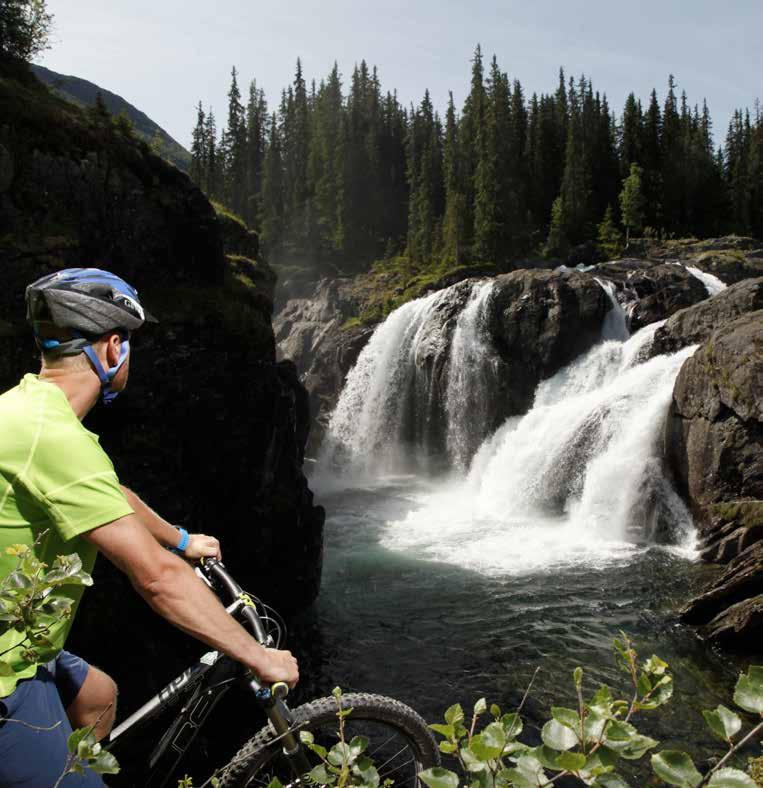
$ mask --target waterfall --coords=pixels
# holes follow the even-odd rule
[[[532,571],[573,562],[610,562],[654,541],[688,545],[692,535],[691,516],[664,476],[660,455],[661,430],[679,367],[695,348],[687,348],[675,354],[641,361],[643,349],[650,343],[657,326],[647,326],[625,342],[604,341],[537,388],[534,406],[524,417],[511,419],[483,444],[473,460],[468,476],[435,494],[403,520],[390,524],[382,542],[389,548],[411,550],[423,557],[463,565],[479,571],[507,573]]]
[[[712,274],[704,272],[700,269],[692,266],[686,265],[686,270],[705,285],[708,295],[711,297],[724,290],[727,286],[720,278]]]
[[[622,307],[616,297],[616,289],[613,282],[595,277],[596,280],[606,293],[611,304],[611,308],[606,315],[602,328],[602,338],[605,340],[625,340],[629,335],[629,331],[627,325],[627,317]]]
[[[496,360],[494,352],[486,340],[484,328],[486,309],[494,284],[492,280],[473,286],[467,305],[459,315],[451,343],[448,366],[448,378],[445,403],[447,422],[446,446],[449,458],[454,467],[465,470],[481,440],[491,430],[488,421],[488,399],[496,373]]]
[[[453,466],[465,470],[479,444],[495,426],[487,422],[497,360],[488,342],[484,320],[494,281],[470,280],[408,303],[393,312],[375,331],[351,370],[330,421],[318,464],[319,472],[371,477],[416,471],[430,471],[442,466],[444,455]]]
[[[328,463],[355,474],[392,472],[411,469],[410,456],[402,444],[405,422],[417,417],[419,432],[425,427],[430,412],[413,413],[417,406],[432,398],[431,382],[417,361],[421,349],[423,329],[446,291],[439,291],[423,298],[408,302],[393,312],[374,332],[348,376],[336,408],[331,417],[319,466]]]

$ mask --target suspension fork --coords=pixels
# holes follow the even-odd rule
[[[294,716],[284,701],[288,693],[288,686],[283,682],[278,682],[270,688],[264,687],[255,679],[250,679],[249,686],[263,707],[281,745],[283,753],[289,763],[296,778],[301,778],[312,769],[299,736],[299,732],[294,726]]]

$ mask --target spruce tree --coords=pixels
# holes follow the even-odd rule
[[[262,204],[262,222],[261,226],[262,240],[269,255],[276,258],[281,252],[284,240],[285,227],[284,214],[284,187],[283,166],[280,134],[276,113],[271,116],[267,150],[264,163],[261,204]]]
[[[619,197],[623,224],[626,228],[626,250],[629,244],[631,230],[638,231],[643,227],[644,211],[644,200],[642,188],[642,168],[634,163],[631,167],[629,176],[625,180]]]
[[[599,225],[597,234],[598,244],[599,248],[608,260],[612,260],[618,257],[622,250],[622,236],[614,220],[614,213],[611,205],[608,205],[602,221]]]
[[[263,90],[257,87],[256,81],[252,80],[249,89],[249,96],[246,111],[246,168],[244,210],[244,218],[249,226],[259,229],[261,224],[261,196],[263,172],[269,120],[267,104]]]
[[[206,181],[207,169],[206,117],[200,100],[199,101],[197,109],[197,122],[192,134],[191,153],[191,162],[189,170],[189,176],[202,190],[207,191],[207,185]]]
[[[465,244],[465,206],[464,185],[462,181],[458,132],[458,125],[452,91],[449,98],[446,116],[444,146],[444,164],[445,210],[443,222],[443,260],[449,264],[457,264],[461,262]]]

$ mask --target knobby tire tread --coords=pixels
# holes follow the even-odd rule
[[[342,709],[353,708],[349,720],[356,719],[389,723],[396,726],[412,740],[421,758],[423,770],[440,764],[439,749],[429,727],[420,715],[404,703],[389,697],[367,693],[350,693],[341,697]],[[276,736],[274,730],[268,725],[246,742],[224,769],[219,779],[221,788],[239,788],[243,786],[257,760],[270,753],[271,745]],[[306,703],[293,710],[295,725],[303,724],[305,729],[310,730],[310,722],[317,723],[335,720],[338,709],[335,697],[326,697]]]

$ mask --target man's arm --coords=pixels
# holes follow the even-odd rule
[[[196,575],[189,564],[163,548],[136,515],[128,515],[84,534],[83,537],[95,545],[119,568],[127,574],[133,586],[154,610],[183,631],[231,657],[252,670],[265,682],[285,681],[294,686],[299,677],[297,663],[290,652],[264,648],[236,621],[227,613],[219,599]]]
[[[135,492],[120,484],[121,489],[125,495],[129,504],[142,524],[154,537],[160,544],[166,547],[176,547],[181,539],[177,529],[147,505]],[[185,552],[185,557],[193,559],[207,556],[221,558],[219,541],[213,537],[202,534],[191,534]]]

